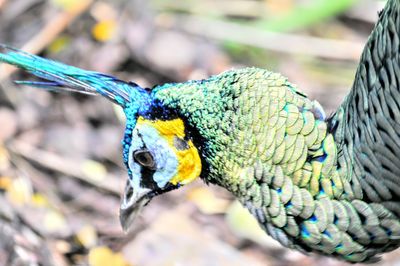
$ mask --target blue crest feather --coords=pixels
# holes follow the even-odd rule
[[[0,61],[10,64],[27,71],[40,78],[46,80],[45,82],[39,81],[17,81],[18,84],[28,85],[54,91],[70,91],[88,94],[100,94],[125,108],[130,103],[134,101],[140,101],[140,97],[145,97],[145,91],[135,83],[128,83],[112,76],[92,71],[85,70],[58,62],[42,58],[2,44],[0,44]]]

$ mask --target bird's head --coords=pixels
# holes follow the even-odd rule
[[[85,70],[33,55],[0,43],[0,62],[8,63],[25,70],[44,80],[41,81],[17,81],[17,83],[33,86],[52,91],[70,91],[87,94],[99,94],[122,107],[126,115],[127,123],[123,145],[123,155],[125,164],[128,169],[129,176],[122,198],[120,214],[121,222],[124,229],[128,229],[140,209],[154,196],[168,191],[188,183],[200,175],[202,165],[198,151],[186,133],[184,121],[176,116],[161,115],[158,119],[147,115],[155,114],[159,103],[155,101],[150,90],[145,89],[132,82],[126,82],[102,73]]]
[[[127,231],[142,207],[148,203],[155,196],[167,192],[189,183],[199,176],[202,168],[199,153],[192,141],[185,132],[185,124],[180,118],[176,118],[169,120],[149,119],[139,116],[133,129],[127,130],[124,142],[124,156],[129,175],[124,193],[122,197],[120,212],[120,219],[122,227]]]

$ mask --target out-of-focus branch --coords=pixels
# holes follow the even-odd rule
[[[170,1],[158,0],[154,6],[157,9],[161,11],[170,10],[187,12],[193,14],[200,14],[198,15],[210,14],[224,16],[236,16],[257,17],[261,17],[267,14],[267,7],[266,3],[262,1],[258,1],[236,0],[235,1],[227,0],[213,1],[215,0],[191,1]]]
[[[57,14],[45,24],[41,31],[40,31],[20,49],[33,54],[36,54],[43,50],[47,46],[61,33],[66,29],[68,25],[72,23],[75,19],[88,9],[93,2],[93,0],[83,0],[78,3],[74,7]],[[4,80],[17,69],[13,67],[8,65],[0,65],[0,81]],[[1,8],[1,3],[6,0],[0,0],[0,6]]]
[[[56,154],[46,151],[38,149],[25,142],[15,140],[8,145],[8,148],[13,152],[17,154],[21,155],[29,160],[49,169],[65,174],[70,177],[76,178],[92,185],[93,186],[108,192],[114,195],[119,196],[120,192],[122,191],[121,187],[121,183],[118,178],[112,175],[108,174],[106,178],[99,180],[95,180],[89,176],[87,174],[83,169],[84,169],[82,162],[78,161],[72,159],[64,158]]]
[[[202,36],[221,41],[231,41],[243,44],[283,53],[300,54],[339,60],[349,60],[358,61],[363,48],[364,44],[351,41],[335,40],[300,35],[269,32],[257,29],[250,26],[242,25],[236,23],[224,21],[207,19],[195,16],[180,15],[178,16],[173,16],[163,19],[159,19],[158,27],[173,27],[194,35]],[[164,23],[165,20],[171,23]]]

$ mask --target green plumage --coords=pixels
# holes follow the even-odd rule
[[[282,75],[255,68],[228,71],[205,80],[158,86],[150,91],[103,74],[85,71],[36,57],[5,47],[0,47],[0,60],[17,66],[51,82],[28,83],[47,88],[69,87],[76,91],[101,94],[122,106],[127,116],[127,126],[123,142],[124,156],[129,176],[121,210],[121,222],[130,226],[132,215],[152,197],[180,186],[165,179],[167,175],[176,172],[180,162],[173,152],[178,148],[181,153],[190,149],[192,140],[200,154],[202,165],[201,176],[205,181],[219,185],[232,192],[257,219],[264,230],[285,246],[307,252],[315,252],[354,262],[368,262],[377,260],[376,255],[397,248],[400,244],[400,156],[400,76],[400,0],[389,0],[363,52],[352,90],[335,114],[327,119],[319,103],[310,100]],[[176,137],[180,145],[171,150],[152,123],[178,118],[184,121],[185,132]],[[141,127],[135,125],[139,116],[147,123]],[[141,153],[146,161],[134,156]]]
[[[353,160],[349,157],[338,157],[337,146],[319,104],[308,99],[281,75],[254,68],[241,70],[230,71],[206,80],[189,84],[167,85],[172,87],[156,89],[155,96],[167,106],[179,111],[190,126],[196,129],[201,137],[197,144],[201,149],[207,170],[206,181],[222,186],[232,192],[249,210],[257,219],[266,231],[285,246],[306,251],[315,251],[353,261],[364,261],[376,254],[393,248],[398,243],[395,236],[400,236],[400,224],[396,216],[382,205],[364,202],[363,189],[354,174],[350,174],[347,169],[339,167],[338,159]]]
[[[355,262],[376,260],[375,255],[396,248],[400,240],[400,160],[396,154],[400,151],[400,94],[399,35],[400,25],[399,16],[400,8],[399,1],[389,1],[363,53],[352,91],[332,118],[326,120],[319,104],[308,99],[281,75],[254,68],[229,71],[206,80],[181,84],[165,85],[155,90],[155,97],[184,117],[190,126],[196,129],[201,137],[199,142],[208,171],[204,179],[228,189],[242,202],[257,219],[266,231],[285,246],[306,251],[313,251]]]

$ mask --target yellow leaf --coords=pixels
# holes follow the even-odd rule
[[[101,247],[96,247],[90,250],[88,257],[89,263],[90,266],[107,266],[111,265],[116,266],[128,266],[130,265],[123,257],[121,253],[116,253],[114,252],[110,249],[108,247],[100,246]]]
[[[215,196],[213,192],[209,189],[202,187],[200,188],[196,188],[190,191],[187,196],[189,200],[196,204],[199,209],[204,213],[209,214],[224,213],[226,210],[229,204],[229,200],[219,198]]]
[[[32,190],[31,185],[27,179],[23,178],[17,178],[13,180],[12,180],[11,184],[8,189],[6,194],[8,199],[13,203],[17,205],[22,205],[28,203],[29,203],[30,200],[32,195]]]
[[[8,190],[10,188],[12,184],[12,180],[11,178],[6,176],[2,176],[1,178],[0,176],[0,189],[4,190]]]
[[[95,161],[91,160],[85,160],[82,165],[82,169],[81,169],[86,177],[90,178],[91,180],[99,182],[103,180],[106,176],[107,175],[107,171],[105,167],[101,164]]]
[[[89,248],[95,246],[97,242],[97,235],[96,231],[94,227],[89,225],[87,225],[82,228],[79,231],[76,236],[78,240],[84,247]]]
[[[48,199],[43,195],[39,193],[36,193],[32,195],[31,201],[34,206],[39,207],[45,207],[49,205]]]
[[[117,25],[116,21],[114,20],[102,20],[104,21],[100,21],[93,27],[92,32],[93,37],[97,40],[103,42],[110,40],[114,35],[116,31]]]
[[[62,214],[59,213],[53,210],[49,210],[46,214],[44,220],[44,226],[47,231],[51,232],[55,232],[60,231],[66,227],[66,223],[65,219]]]

